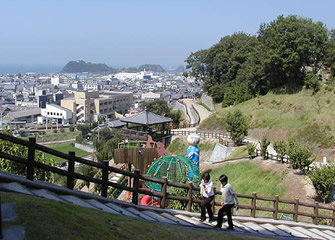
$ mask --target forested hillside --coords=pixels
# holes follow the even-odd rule
[[[222,102],[223,107],[230,106],[267,93],[282,86],[286,86],[286,92],[291,92],[304,85],[317,91],[320,86],[320,81],[326,76],[334,77],[335,69],[335,31],[327,29],[323,22],[313,22],[312,19],[295,16],[280,16],[275,20],[269,23],[261,24],[258,33],[254,36],[241,32],[228,36],[224,36],[219,42],[208,49],[201,50],[191,54],[186,60],[190,75],[204,82],[204,90],[217,102]],[[326,74],[320,75],[321,71]]]

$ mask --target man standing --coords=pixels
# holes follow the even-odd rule
[[[217,225],[214,227],[221,229],[223,221],[223,217],[224,213],[226,213],[228,221],[228,229],[226,230],[233,230],[233,223],[232,219],[231,210],[234,206],[234,205],[236,201],[236,209],[240,208],[239,207],[237,196],[231,185],[231,184],[228,183],[228,177],[225,175],[221,175],[219,179],[221,183],[222,201],[222,208],[219,210],[218,215]]]

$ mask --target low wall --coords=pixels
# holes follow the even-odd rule
[[[91,153],[95,151],[94,148],[93,148],[89,146],[77,143],[75,143],[75,147],[84,151]]]
[[[201,102],[204,104],[212,111],[214,110],[214,105],[212,99],[212,98],[207,95],[203,93],[201,97]]]

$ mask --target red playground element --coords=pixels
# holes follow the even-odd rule
[[[160,206],[160,200],[161,199],[157,198],[152,199],[152,196],[146,195],[141,199],[140,203],[141,205],[150,206]]]

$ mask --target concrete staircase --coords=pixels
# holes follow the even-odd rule
[[[39,197],[67,204],[72,204],[117,215],[149,222],[193,229],[205,231],[219,231],[223,233],[246,236],[254,236],[278,239],[335,239],[335,228],[328,226],[281,220],[275,220],[264,218],[254,218],[238,216],[233,217],[235,230],[227,232],[213,229],[216,222],[211,223],[206,221],[201,223],[200,218],[200,213],[195,213],[178,210],[168,209],[162,209],[154,207],[137,205],[127,202],[102,197],[69,189],[38,181],[30,181],[22,177],[2,172],[0,172],[0,191],[7,191]],[[227,227],[227,223],[223,224]]]

